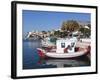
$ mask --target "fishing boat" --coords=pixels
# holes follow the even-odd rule
[[[70,39],[61,39],[56,41],[56,46],[50,46],[41,48],[37,48],[38,52],[38,54],[41,56],[39,57],[44,57],[59,58],[71,58],[78,57],[84,55],[86,55],[90,50],[90,45],[86,45],[84,43],[80,42],[79,41],[78,43],[76,38],[72,38]],[[85,45],[81,45],[83,44]]]

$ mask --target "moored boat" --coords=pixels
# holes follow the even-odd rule
[[[47,52],[44,50],[40,48],[36,48],[39,50],[37,51],[41,51],[41,54],[47,56],[47,57],[56,58],[72,58],[81,56],[86,54],[88,50],[88,49],[81,48],[81,49],[75,52],[65,53],[61,53],[51,52]],[[39,52],[39,54],[40,54],[40,53]]]
[[[88,45],[84,46],[86,45],[82,43],[79,44],[78,42],[78,45],[76,39],[67,39],[65,40],[57,40],[56,43],[56,48],[55,46],[51,46],[50,48],[50,46],[43,48],[37,48],[39,55],[41,54],[42,56],[40,57],[48,56],[46,57],[57,58],[71,58],[78,57],[84,55],[86,55],[90,50],[90,45]],[[83,44],[83,46],[80,46],[80,44],[82,45]]]

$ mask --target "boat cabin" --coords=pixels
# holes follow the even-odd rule
[[[75,38],[69,38],[71,39],[67,38],[69,39],[61,39],[56,41],[56,45],[57,49],[56,48],[56,53],[70,53],[73,52],[71,53],[75,52],[75,47],[77,39]],[[66,51],[65,52],[65,50],[66,50]]]

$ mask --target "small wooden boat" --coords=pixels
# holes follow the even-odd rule
[[[43,57],[48,56],[46,57],[57,58],[72,58],[82,56],[88,53],[90,53],[90,49],[91,49],[90,45],[86,45],[85,43],[80,42],[76,42],[76,39],[72,38],[73,39],[69,39],[63,40],[65,39],[59,40],[56,41],[56,46],[51,46],[50,48],[50,46],[43,48],[37,48],[39,55],[39,56],[43,58]]]
[[[38,52],[41,57],[45,57],[45,56],[53,58],[71,58],[78,57],[84,55],[86,55],[89,50],[88,48],[79,48],[76,52],[64,53],[56,53],[55,51],[47,52],[44,50],[40,48],[37,48]]]

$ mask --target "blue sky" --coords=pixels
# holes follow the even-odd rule
[[[41,31],[45,30],[46,31],[54,29],[58,29],[61,28],[62,22],[65,21],[69,20],[84,21],[82,22],[86,21],[90,21],[91,15],[88,13],[78,13],[64,12],[53,12],[49,11],[51,12],[47,11],[39,11],[27,10],[23,10],[22,16],[23,20],[23,31],[24,33],[35,30]]]

